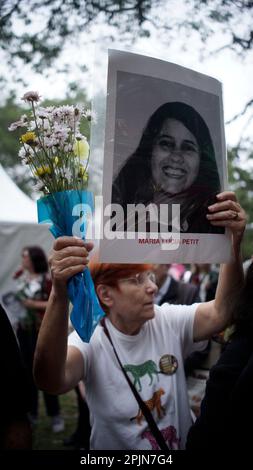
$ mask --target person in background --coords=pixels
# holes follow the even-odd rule
[[[75,431],[68,437],[64,439],[63,444],[65,446],[72,446],[76,449],[85,450],[89,450],[90,446],[90,437],[91,431],[89,409],[87,403],[85,399],[85,390],[83,381],[80,381],[76,387],[75,386],[75,391],[77,396],[78,412],[78,416],[77,425]]]
[[[170,266],[169,270],[169,274],[176,280],[178,281],[182,281],[183,279],[184,274],[186,269],[185,265],[178,263],[172,263]]]
[[[198,286],[199,294],[201,301],[208,301],[214,299],[217,286],[218,282],[218,269],[213,265],[205,263],[201,264],[195,264],[195,274],[193,274],[189,281],[191,283]]]
[[[173,304],[190,305],[200,301],[198,290],[195,286],[178,281],[175,280],[169,273],[170,264],[154,264],[153,267],[153,271],[156,277],[156,283],[158,287],[158,291],[156,295],[154,300],[157,305],[161,305],[166,302]]]
[[[222,266],[215,301],[190,306],[172,305],[154,306],[154,300],[157,290],[151,265],[103,264],[92,261],[89,266],[99,300],[106,314],[104,321],[97,326],[88,344],[83,342],[74,330],[68,340],[68,308],[67,285],[68,279],[75,274],[83,271],[88,262],[88,253],[94,245],[73,237],[61,237],[56,240],[50,258],[53,287],[39,334],[34,363],[34,373],[38,386],[52,393],[64,393],[76,386],[80,380],[84,380],[86,397],[91,417],[91,449],[132,449],[159,449],[158,442],[148,424],[124,374],[123,369],[150,411],[167,447],[171,449],[183,449],[191,421],[183,363],[185,358],[193,351],[203,347],[203,341],[224,328],[229,320],[226,304],[231,295],[243,282],[243,277],[240,247],[246,223],[245,213],[231,191],[218,194],[215,205],[209,206],[208,220],[215,226],[228,227],[232,230],[233,250],[234,256],[230,263]],[[123,364],[120,368],[115,351]]]
[[[216,266],[214,265],[204,263],[202,264],[194,264],[192,267],[192,273],[188,280],[189,284],[195,287],[198,291],[201,302],[207,302],[214,299],[218,283],[218,278],[219,272]],[[200,378],[205,376],[204,369],[208,371],[213,364],[217,361],[221,351],[221,347],[217,339],[220,335],[220,333],[209,340],[208,345],[205,351],[201,351],[189,356],[185,362],[185,371],[187,376],[195,375],[195,369],[203,369],[200,373]],[[202,393],[205,389],[203,386]]]
[[[201,405],[201,414],[189,432],[186,447],[188,451],[207,450],[226,453],[233,456],[232,450],[235,449],[243,453],[252,448],[252,435],[251,430],[253,419],[253,404],[252,400],[253,392],[253,263],[248,268],[244,285],[239,289],[235,291],[227,303],[226,307],[231,317],[231,325],[233,325],[233,331],[216,365],[212,367],[206,387],[206,393]]]
[[[16,294],[26,309],[26,316],[20,320],[17,330],[17,335],[23,360],[29,372],[32,395],[31,407],[29,416],[32,424],[36,424],[38,416],[38,389],[34,382],[32,370],[33,368],[33,361],[37,338],[40,327],[46,308],[52,285],[48,270],[48,262],[44,251],[38,246],[27,246],[22,251],[22,266],[19,270],[19,275],[15,274],[13,278],[16,278],[17,286]],[[60,414],[59,397],[43,392],[47,414],[52,418],[52,430],[56,433],[64,430],[64,421]]]
[[[1,304],[0,305],[0,336],[1,378],[0,397],[1,407],[0,430],[0,450],[31,450],[32,446],[32,435],[30,423],[28,417],[28,413],[30,402],[30,392],[26,370],[22,361],[20,352],[15,335],[7,316]]]
[[[200,281],[201,283],[200,276],[200,269],[201,265],[196,263],[192,263],[194,264],[191,264],[190,269],[185,272],[183,277],[183,281],[187,283],[189,283],[195,286],[199,289]]]

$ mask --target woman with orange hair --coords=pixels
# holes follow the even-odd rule
[[[190,306],[172,305],[154,306],[154,297],[158,289],[150,265],[128,265],[89,263],[99,301],[106,314],[104,321],[97,326],[89,344],[84,343],[74,331],[68,339],[68,316],[67,281],[73,274],[84,271],[92,245],[71,237],[63,237],[56,240],[50,260],[53,288],[38,339],[34,371],[38,386],[52,393],[64,393],[74,388],[80,380],[85,380],[86,398],[90,410],[92,431],[90,449],[165,449],[184,449],[186,438],[191,422],[183,364],[184,358],[192,352],[204,346],[203,341],[224,328],[228,321],[225,301],[243,280],[240,256],[240,245],[246,222],[245,214],[232,192],[223,192],[217,198],[217,203],[209,207],[209,220],[213,225],[231,228],[233,238],[234,260],[222,268],[215,301]],[[132,384],[142,400],[138,403]]]

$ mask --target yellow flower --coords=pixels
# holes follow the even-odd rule
[[[43,177],[47,174],[51,174],[52,172],[49,166],[40,166],[42,167],[38,167],[35,173],[35,175],[39,177]]]
[[[58,156],[55,156],[54,159],[54,164],[57,166],[61,165],[60,164],[60,160]]]
[[[89,145],[86,139],[84,138],[80,140],[78,139],[76,139],[74,144],[73,147],[73,151],[76,156],[80,158],[80,160],[84,160],[83,161],[87,159],[89,154]]]
[[[35,143],[36,139],[36,134],[34,132],[30,131],[31,132],[27,132],[24,134],[22,134],[20,139],[22,143],[27,143],[25,144],[31,145]]]
[[[88,172],[83,168],[85,167],[80,166],[79,169],[78,173],[78,177],[82,179],[85,182],[89,181],[88,180]]]

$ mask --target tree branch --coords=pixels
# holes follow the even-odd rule
[[[247,50],[251,49],[253,41],[253,31],[250,31],[249,35],[249,39],[245,39],[241,38],[234,34],[232,34],[232,44],[238,44],[243,48],[241,49]]]
[[[14,13],[15,11],[19,11],[19,7],[22,0],[17,0],[16,4],[14,4],[14,5],[8,13],[3,16],[1,14],[0,21],[0,28],[2,28],[6,24],[9,19]],[[4,7],[5,2],[6,1],[2,0],[0,6],[1,8],[2,4]]]
[[[242,111],[234,116],[230,120],[226,121],[226,125],[230,124],[240,117],[244,115],[248,109],[249,107],[253,105],[253,99],[249,100],[251,101],[248,101]]]

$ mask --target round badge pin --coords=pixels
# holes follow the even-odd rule
[[[160,358],[159,365],[161,372],[167,375],[171,375],[175,373],[178,367],[178,362],[175,356],[169,354],[165,354]]]

